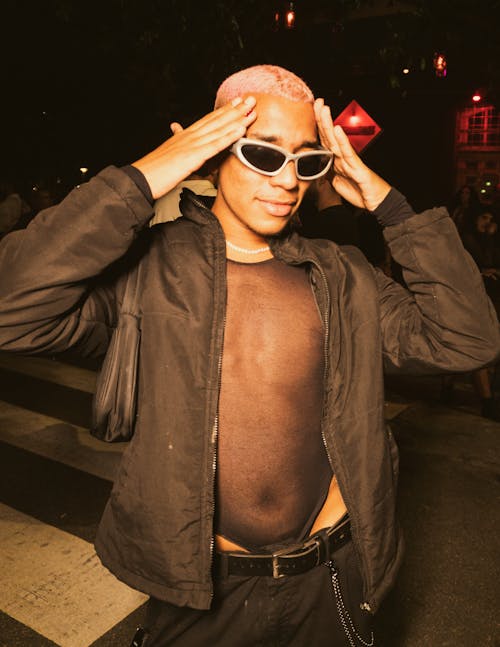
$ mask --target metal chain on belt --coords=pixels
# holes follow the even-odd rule
[[[343,628],[349,643],[350,647],[356,647],[356,640],[366,647],[374,647],[374,635],[372,631],[370,637],[370,642],[365,641],[357,632],[349,613],[344,602],[338,577],[338,573],[333,562],[331,560],[326,564],[330,570],[332,585],[335,596],[339,617]]]

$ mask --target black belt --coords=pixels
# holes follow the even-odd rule
[[[335,551],[348,542],[351,538],[350,520],[346,519],[341,524],[330,529],[326,529],[317,533],[300,545],[296,545],[268,554],[238,553],[230,552],[216,553],[215,565],[217,574],[224,577],[228,575],[253,576],[270,576],[277,579],[286,576],[297,575],[305,572],[320,564],[327,563]]]

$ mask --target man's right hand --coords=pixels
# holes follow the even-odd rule
[[[323,98],[317,98],[314,107],[320,138],[322,145],[332,151],[335,157],[333,166],[335,173],[333,180],[333,188],[346,200],[357,207],[373,211],[380,205],[392,188],[388,183],[366,166],[353,148],[347,136],[341,127],[333,124],[330,108],[324,104]]]
[[[249,96],[244,99],[238,98],[205,116],[187,128],[173,129],[174,135],[153,151],[132,164],[136,168],[142,172],[150,187],[153,198],[157,199],[172,189],[180,182],[198,169],[208,160],[227,148],[238,139],[244,136],[248,127],[256,119],[255,97]]]

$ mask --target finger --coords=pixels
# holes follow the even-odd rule
[[[207,160],[230,146],[236,141],[245,135],[247,126],[240,124],[230,124],[223,128],[212,131],[197,139],[193,146],[193,150],[199,151]]]
[[[342,158],[337,156],[334,159],[333,167],[335,174],[339,175],[343,177],[349,177],[350,175],[347,170],[345,162]]]
[[[360,160],[360,159],[351,144],[349,140],[342,127],[338,125],[333,127],[333,136],[337,144],[339,151],[339,156],[347,160]]]
[[[314,105],[314,109],[318,130],[322,145],[329,149],[337,156],[338,151],[333,133],[333,124],[330,107],[325,105],[323,99],[317,99]]]
[[[321,141],[323,139],[322,135],[323,135],[322,131],[321,116],[321,110],[324,104],[324,100],[321,98],[317,98],[314,103],[313,107],[317,126]]]
[[[227,104],[209,113],[199,120],[190,126],[190,130],[194,132],[200,131],[204,132],[231,122],[243,119],[249,115],[255,107],[256,101],[254,96],[249,96],[244,99],[237,97]]]
[[[176,134],[182,132],[184,129],[180,123],[176,122],[172,122],[170,125],[171,132],[174,134]]]
[[[219,152],[241,137],[245,135],[248,127],[256,118],[256,111],[252,110],[251,112],[238,120],[220,123],[216,127],[214,123],[210,129],[205,129],[197,131],[190,136],[190,145],[196,148],[201,149],[206,146],[211,147],[214,143],[218,144]]]
[[[326,107],[323,99],[320,98],[315,101],[314,109],[318,131],[322,145],[331,150],[332,142],[329,136],[328,127],[327,128],[328,117],[330,116],[328,110],[325,110]]]
[[[190,151],[205,161],[223,151],[232,145],[237,140],[245,135],[248,127],[256,118],[256,112],[253,110],[238,122],[233,122],[225,123],[216,128],[201,132],[199,131],[192,135],[189,145]]]

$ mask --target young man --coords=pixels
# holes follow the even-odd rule
[[[2,242],[1,346],[9,351],[39,353],[73,348],[94,356],[105,352],[123,300],[124,276],[112,282],[105,271],[121,257],[141,267],[139,292],[141,327],[136,425],[99,529],[95,547],[104,564],[122,580],[151,596],[146,628],[137,635],[134,644],[161,645],[374,645],[370,620],[395,578],[403,550],[395,516],[397,450],[383,420],[383,369],[416,372],[470,371],[495,359],[499,349],[499,326],[476,267],[464,250],[446,210],[436,208],[416,216],[403,197],[363,164],[341,129],[333,126],[329,109],[296,75],[275,66],[256,66],[229,77],[218,91],[215,111],[169,139],[157,149],[126,169],[108,168],[55,207],[40,214],[28,230],[10,235]],[[287,229],[311,181],[327,172],[333,159],[335,190],[354,205],[369,210],[384,224],[392,255],[403,267],[409,291],[372,268],[356,248],[340,248],[329,241],[305,239]],[[190,192],[182,196],[183,219],[148,229],[152,201],[170,190],[209,159],[220,154],[218,192],[211,212]],[[127,254],[139,236],[141,254]]]

